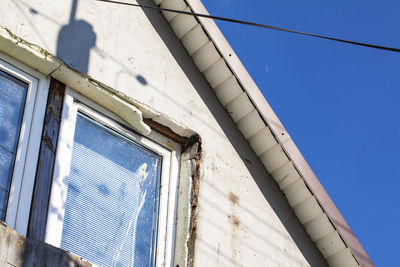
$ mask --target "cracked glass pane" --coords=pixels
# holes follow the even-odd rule
[[[70,172],[64,218],[61,247],[99,266],[154,266],[155,246],[157,227],[160,179],[162,158],[153,152],[83,115],[78,114],[74,139]]]
[[[8,197],[13,171],[22,121],[28,84],[24,83],[19,80],[0,70],[0,220],[4,221],[5,217]]]

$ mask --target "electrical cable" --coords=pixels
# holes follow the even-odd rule
[[[312,37],[334,41],[355,45],[384,50],[389,51],[396,52],[400,52],[400,48],[395,48],[365,43],[353,41],[331,37],[314,34],[274,26],[257,23],[228,18],[210,15],[190,12],[154,6],[150,6],[139,4],[129,3],[112,0],[95,0],[97,1],[125,5],[144,8],[145,9],[149,9],[161,11],[171,12],[199,17],[207,18],[217,20],[252,26],[270,29],[280,31],[298,34]]]

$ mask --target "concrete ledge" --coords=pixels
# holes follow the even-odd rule
[[[6,226],[3,222],[0,222],[0,266],[75,266],[89,267],[93,265],[87,262],[67,251],[60,249],[35,239],[27,238],[19,234],[15,231]]]

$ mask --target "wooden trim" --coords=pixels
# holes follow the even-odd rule
[[[55,79],[51,78],[48,97],[46,107],[46,112],[45,116],[41,142],[38,162],[36,174],[29,221],[27,236],[44,241],[45,235],[48,207],[50,194],[58,139],[63,102],[65,91],[65,84],[62,83]]]
[[[160,124],[156,122],[151,119],[144,119],[144,122],[148,125],[154,130],[162,134],[172,140],[183,145],[184,145],[187,143],[188,139],[189,138],[183,137],[175,133],[168,127]]]

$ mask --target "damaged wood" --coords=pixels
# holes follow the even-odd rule
[[[188,138],[180,136],[174,132],[168,127],[158,123],[151,119],[144,119],[144,123],[145,123],[150,126],[150,128],[158,132],[159,132],[170,139],[183,145],[187,143],[188,142]]]
[[[202,146],[201,148],[202,141],[199,135],[196,134],[191,136],[185,145],[185,152],[190,152],[191,156],[190,159],[194,164],[194,168],[192,176],[192,187],[191,208],[190,213],[189,234],[189,238],[187,242],[188,254],[188,258],[187,265],[191,267],[194,265],[194,259],[195,243],[197,235],[197,224],[198,204],[198,200],[200,181],[200,165],[202,153]]]
[[[190,148],[196,144],[200,144],[199,147],[200,151],[201,149],[201,139],[199,135],[197,134],[195,134],[191,136],[185,143],[184,148],[184,152],[188,151]],[[198,152],[201,153],[201,152],[202,151]]]
[[[60,121],[65,90],[65,85],[57,80],[52,78],[50,84],[48,97],[46,107],[46,111],[43,128],[39,155],[33,195],[27,236],[33,238],[43,241],[45,237],[45,231],[48,207],[53,173],[58,139],[60,125]]]

